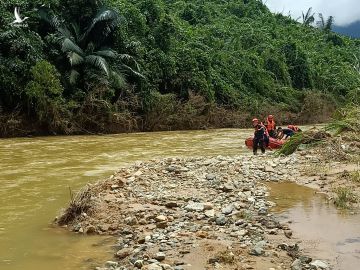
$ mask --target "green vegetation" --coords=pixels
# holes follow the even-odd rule
[[[65,134],[196,128],[211,126],[217,127],[243,125],[254,115],[263,116],[271,111],[282,122],[295,121],[302,123],[321,121],[328,119],[337,106],[341,106],[348,100],[359,103],[360,75],[360,41],[341,36],[331,32],[332,18],[322,19],[318,28],[311,26],[315,19],[310,9],[303,16],[303,23],[299,23],[286,16],[271,13],[261,1],[255,0],[208,1],[140,0],[34,0],[10,0],[0,2],[0,136],[27,134],[31,131],[46,133]],[[19,7],[22,15],[30,18],[21,25],[12,25],[14,7]]]
[[[356,196],[351,189],[352,188],[346,187],[340,187],[336,189],[335,188],[336,199],[335,197],[334,203],[337,207],[345,209],[350,207],[349,203],[355,203],[357,202],[357,198]]]
[[[335,118],[327,127],[328,130],[332,130],[335,131],[335,134],[339,134],[345,131],[355,132],[356,133],[360,133],[360,106],[354,104],[350,104],[345,107],[339,110],[335,116]]]

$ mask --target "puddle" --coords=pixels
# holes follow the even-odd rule
[[[280,220],[284,222],[291,221],[290,227],[293,231],[295,238],[302,240],[301,247],[305,248],[309,257],[326,261],[332,265],[335,270],[360,270],[360,214],[352,214],[348,211],[341,211],[335,208],[332,204],[328,203],[325,197],[319,194],[316,194],[314,190],[309,188],[300,186],[293,183],[272,183],[267,185],[271,188],[271,193],[269,199],[278,205],[272,210],[280,215]]]

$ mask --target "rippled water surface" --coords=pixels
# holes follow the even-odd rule
[[[136,161],[168,156],[193,156],[251,154],[244,146],[244,140],[252,132],[248,130],[219,130],[130,134],[103,136],[48,137],[34,138],[0,139],[0,270],[64,270],[91,269],[112,257],[112,247],[113,239],[104,237],[89,237],[68,233],[63,230],[51,227],[51,222],[62,207],[66,206],[69,199],[69,187],[76,190],[88,183],[109,175],[118,168]],[[340,241],[330,248],[343,253],[351,250],[350,255],[358,256],[359,231],[360,229],[355,217],[342,216],[333,210],[329,211],[324,202],[300,197],[288,197],[285,214],[294,219],[294,225],[305,226],[304,232],[311,232],[311,226],[325,226],[314,222],[302,223],[319,214],[323,217],[330,214],[329,219],[334,219],[328,228],[348,231],[348,234],[339,234]],[[304,233],[305,237],[312,238],[312,233]],[[277,190],[284,190],[273,186],[274,195]],[[345,256],[345,261],[349,259]]]

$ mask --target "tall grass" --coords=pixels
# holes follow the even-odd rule
[[[307,131],[298,133],[293,136],[284,144],[282,148],[277,151],[277,155],[290,155],[296,151],[301,144],[313,144],[318,143],[324,140],[330,136],[330,135],[323,130],[312,129]]]
[[[334,201],[334,203],[337,207],[345,209],[349,208],[349,204],[351,203],[355,203],[357,200],[358,199],[351,189],[350,187],[340,187],[336,189],[335,188],[336,197]]]
[[[337,112],[333,121],[328,125],[327,124],[326,130],[333,131],[335,132],[335,136],[345,131],[350,131],[358,133],[360,133],[360,106],[358,106],[354,104],[350,104],[345,107]]]

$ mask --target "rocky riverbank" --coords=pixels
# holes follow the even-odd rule
[[[301,247],[293,236],[288,223],[279,223],[270,208],[275,205],[267,199],[269,193],[266,183],[270,181],[295,181],[302,182],[306,177],[305,169],[312,164],[321,164],[321,160],[315,154],[311,155],[306,152],[299,152],[289,157],[275,157],[271,155],[253,157],[249,156],[198,158],[181,159],[177,158],[139,162],[129,167],[121,169],[109,178],[84,188],[72,201],[70,206],[61,217],[57,218],[58,223],[77,233],[116,235],[118,239],[114,246],[114,260],[106,263],[101,269],[253,269],[328,269],[327,263],[303,255]],[[324,180],[312,179],[302,184],[314,184]]]

